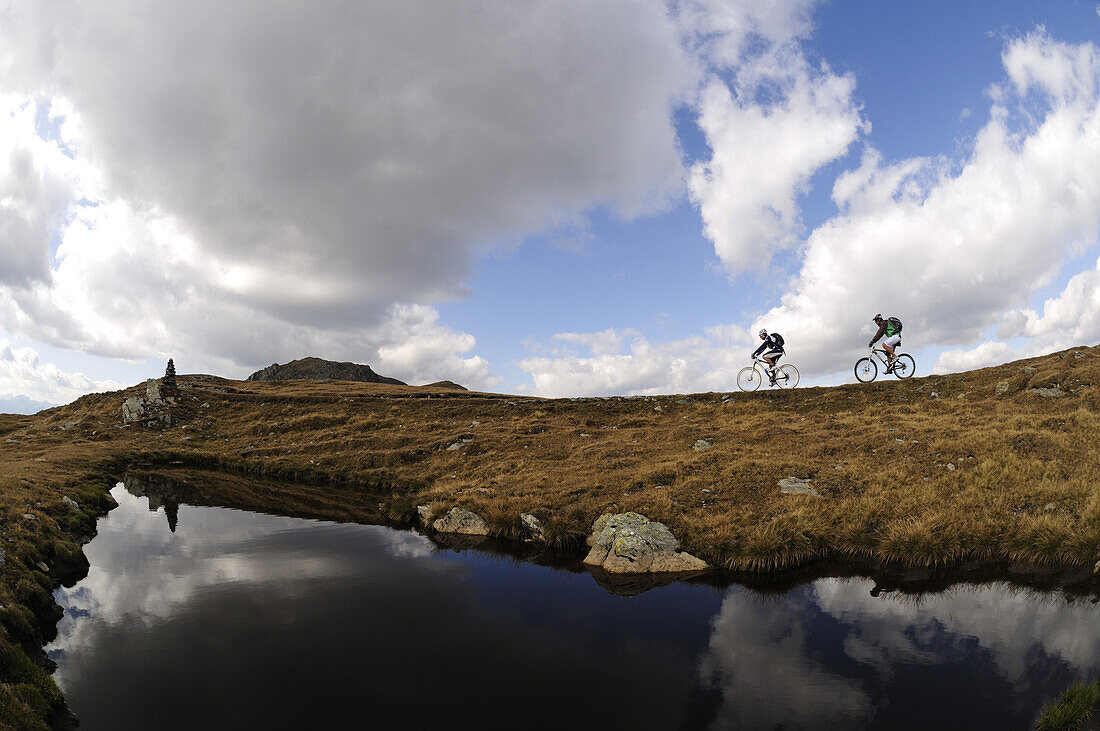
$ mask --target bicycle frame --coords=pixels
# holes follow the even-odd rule
[[[873,356],[886,367],[889,367],[891,361],[888,353],[883,347],[871,347],[870,349],[872,358]]]

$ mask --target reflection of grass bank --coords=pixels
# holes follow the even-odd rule
[[[313,485],[310,492],[271,482],[267,494],[247,496],[288,512],[347,511],[347,519],[413,520],[417,504],[461,505],[482,514],[498,537],[516,537],[520,512],[534,513],[554,545],[578,547],[601,512],[633,510],[668,524],[689,552],[732,570],[766,571],[837,557],[930,566],[970,561],[1001,561],[1091,568],[1100,556],[1100,349],[1081,349],[965,374],[792,392],[623,399],[550,400],[371,384],[323,382],[237,382],[203,376],[179,377],[187,414],[183,422],[161,431],[119,425],[123,393],[95,395],[33,417],[0,415],[0,537],[8,559],[0,569],[0,704],[42,718],[56,698],[56,687],[10,657],[38,647],[52,623],[48,588],[82,559],[78,546],[104,508],[106,491],[123,464],[142,461],[229,469]],[[819,496],[781,494],[776,482],[787,475],[810,479]],[[234,481],[203,486],[205,504],[236,500]],[[1059,387],[1062,396],[1042,396],[1029,389]],[[701,438],[713,445],[698,452],[693,448]]]
[[[1066,690],[1054,704],[1045,709],[1036,727],[1040,731],[1068,731],[1081,728],[1084,723],[1091,718],[1100,698],[1100,680],[1087,684],[1077,683]]]

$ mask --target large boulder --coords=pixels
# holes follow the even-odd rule
[[[122,415],[124,423],[128,423],[141,421],[144,415],[144,399],[136,396],[125,399],[122,406]]]
[[[433,523],[433,529],[440,533],[479,536],[485,536],[489,534],[488,526],[480,516],[466,509],[454,507],[444,516]]]
[[[166,426],[172,423],[173,419],[171,404],[163,398],[159,384],[156,379],[148,379],[146,383],[146,393],[145,397],[136,396],[125,399],[122,406],[122,415],[123,423],[135,423],[147,426],[161,425]]]
[[[593,532],[587,542],[593,547],[583,562],[590,566],[599,566],[609,573],[618,574],[641,573],[662,573],[705,570],[707,563],[690,554],[679,551],[680,543],[664,524],[650,520],[644,516],[633,512],[618,514],[604,514],[593,524]]]

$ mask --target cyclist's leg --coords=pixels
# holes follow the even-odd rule
[[[768,375],[772,385],[774,385],[777,374],[775,369],[775,365],[779,358],[783,355],[782,351],[772,350],[762,356],[770,364],[770,368]]]
[[[882,342],[883,349],[888,353],[888,368],[891,370],[896,359],[895,348],[899,346],[901,341],[901,337],[900,334],[896,334],[884,339]]]

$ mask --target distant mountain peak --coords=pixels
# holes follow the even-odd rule
[[[339,380],[398,385],[409,385],[399,380],[379,375],[368,366],[349,362],[335,362],[316,357],[305,357],[282,365],[275,363],[251,374],[246,380],[251,381],[320,380]]]

